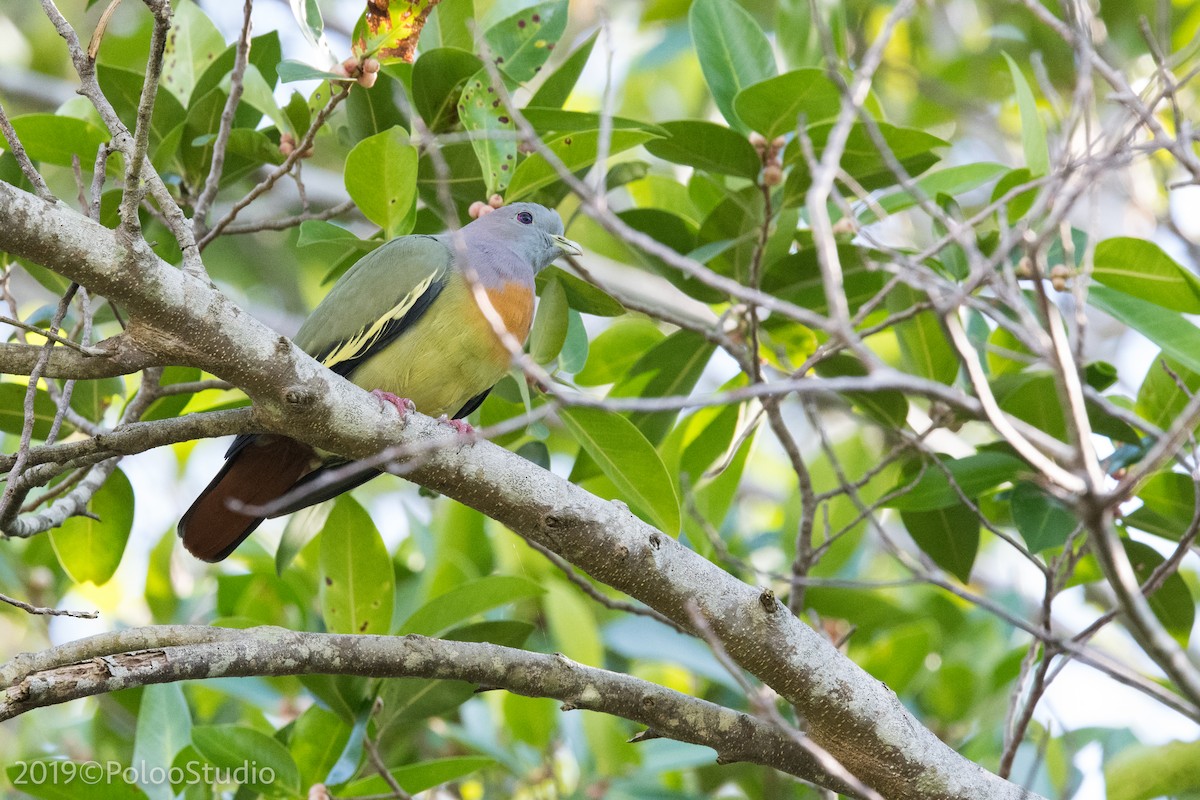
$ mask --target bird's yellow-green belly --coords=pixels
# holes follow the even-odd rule
[[[381,389],[412,400],[419,412],[432,416],[454,415],[472,398],[494,385],[508,371],[511,355],[477,305],[466,283],[459,277],[448,282],[427,313],[407,331],[375,356],[367,360],[349,376],[355,384],[367,389]],[[489,292],[505,324],[518,343],[524,343],[532,317],[532,294],[523,288],[518,292]]]

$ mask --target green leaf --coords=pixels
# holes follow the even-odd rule
[[[1017,64],[1007,53],[1002,53],[1008,63],[1013,80],[1017,103],[1021,118],[1022,142],[1027,168],[1034,177],[1049,175],[1050,165],[1048,143],[1046,130],[1038,111],[1037,104],[1030,86]]]
[[[71,167],[73,156],[77,158],[86,170],[94,164],[99,146],[109,140],[108,132],[84,120],[73,117],[44,113],[34,113],[11,118],[11,123],[19,141],[32,161]],[[0,139],[10,150],[11,146],[5,137]]]
[[[577,48],[546,78],[530,100],[528,106],[539,107],[562,107],[570,97],[571,93],[586,65],[599,35],[599,30],[593,33]]]
[[[413,66],[413,105],[432,132],[442,132],[451,129],[458,120],[457,99],[461,96],[467,80],[482,69],[482,61],[472,53],[452,48],[439,48],[423,52]]]
[[[1178,572],[1174,572],[1166,579],[1158,590],[1148,597],[1149,605],[1163,627],[1186,649],[1195,618],[1196,606],[1187,584]],[[1122,543],[1133,568],[1139,585],[1144,584],[1150,577],[1152,572],[1166,560],[1152,546],[1123,537]]]
[[[710,361],[716,346],[696,333],[688,330],[678,330],[652,349],[643,353],[626,375],[607,396],[612,398],[631,397],[660,397],[685,396],[691,392]],[[680,412],[675,411],[650,412],[639,411],[629,414],[630,421],[654,444],[661,443]]]
[[[680,502],[676,488],[661,459],[646,437],[629,421],[619,415],[599,409],[578,407],[560,410],[559,416],[581,446],[615,485],[632,508],[638,511],[665,533],[672,536],[678,534],[680,523]]]
[[[455,780],[496,763],[494,759],[482,756],[457,756],[426,760],[391,770],[392,775],[407,793],[416,794]],[[378,787],[378,792],[386,793],[391,788],[385,785]]]
[[[509,575],[492,575],[470,581],[432,599],[411,615],[399,628],[402,633],[438,636],[457,624],[490,610],[526,598],[538,596],[545,591],[542,587],[526,578]]]
[[[167,37],[162,70],[162,84],[184,104],[191,104],[193,90],[199,78],[209,66],[227,47],[223,36],[206,14],[194,3],[189,0],[183,0],[173,5],[171,30]]]
[[[365,216],[384,230],[389,239],[411,232],[416,197],[417,149],[409,144],[407,133],[401,128],[396,127],[361,141],[351,150],[346,159],[344,179],[347,192]]]
[[[532,79],[546,62],[553,47],[561,37],[566,27],[568,12],[568,0],[550,0],[521,10],[487,29],[484,36],[495,63],[503,73],[513,80],[523,83]]]
[[[1062,546],[1073,531],[1078,527],[1079,523],[1072,511],[1056,499],[1047,495],[1031,482],[1021,481],[1016,483],[1010,495],[1010,503],[1013,522],[1032,553],[1038,553],[1051,548]]]
[[[389,555],[383,541],[366,511],[348,495],[342,495],[336,501],[322,529],[320,545],[321,603],[327,629],[333,632],[386,634],[390,631],[394,600],[394,576]]]
[[[308,786],[325,781],[330,771],[338,761],[350,738],[351,727],[338,715],[318,705],[312,705],[295,720],[288,742],[288,749],[299,770],[301,786]]]
[[[59,562],[75,583],[90,581],[99,586],[107,582],[114,574],[121,561],[132,526],[134,510],[134,492],[125,474],[117,468],[88,503],[88,510],[99,519],[81,516],[70,517],[61,527],[50,530],[50,539]]]
[[[738,93],[734,99],[734,108],[741,121],[768,139],[794,132],[802,115],[805,127],[836,117],[841,108],[841,92],[822,69],[802,69],[783,74],[749,86]]]
[[[1108,800],[1149,800],[1153,798],[1194,796],[1195,791],[1200,789],[1200,741],[1187,742],[1173,741],[1162,745],[1152,746],[1139,744],[1123,749],[1108,761],[1104,769],[1104,778]]]
[[[19,436],[23,430],[24,420],[24,406],[27,386],[15,383],[0,382],[0,431]],[[49,433],[57,410],[56,404],[45,390],[36,389],[34,403],[34,422],[32,434],[34,439],[44,440]],[[64,422],[63,431],[64,435],[70,428]]]
[[[507,187],[513,175],[517,152],[516,128],[502,104],[486,70],[482,69],[468,79],[458,102],[458,116],[464,128],[471,134],[470,139],[481,169],[488,195],[501,192]]]
[[[145,78],[143,73],[102,64],[96,64],[97,79],[106,96],[112,103],[122,121],[130,131],[135,130],[137,111]],[[152,151],[185,115],[184,107],[173,95],[160,86],[156,94],[149,135],[149,143]]]
[[[1168,429],[1184,410],[1190,399],[1189,394],[1200,390],[1200,373],[1188,368],[1160,351],[1150,362],[1150,367],[1138,391],[1135,408],[1139,416],[1162,429]],[[1176,379],[1188,390],[1183,391]]]
[[[527,121],[541,133],[544,139],[550,138],[546,133],[567,133],[594,130],[600,130],[603,116],[599,113],[529,106],[522,111]],[[667,135],[666,130],[660,126],[625,117],[609,116],[608,121],[611,130],[640,130],[662,137]]]
[[[901,391],[856,391],[842,394],[864,413],[884,426],[904,426],[909,410],[908,402]],[[841,354],[820,361],[814,369],[820,377],[838,377],[845,376],[863,377],[869,374],[861,362],[849,355]]]
[[[575,375],[575,384],[582,386],[594,386],[615,383],[643,355],[666,338],[655,323],[643,317],[633,317],[617,321],[598,335],[590,344],[589,356],[584,369]]]
[[[616,300],[599,288],[553,265],[540,271],[536,277],[536,288],[540,294],[551,281],[556,281],[561,284],[569,307],[583,313],[597,316],[612,317],[619,316],[625,313],[625,308]]]
[[[1163,353],[1194,372],[1200,372],[1200,330],[1190,321],[1179,314],[1165,309],[1158,305],[1103,286],[1093,286],[1089,288],[1088,302],[1092,305],[1139,332],[1163,349]]]
[[[225,724],[219,725],[196,726],[192,731],[192,745],[201,756],[222,770],[238,770],[249,779],[242,785],[254,790],[270,794],[298,794],[300,788],[298,768],[287,749],[277,740],[257,730],[239,725]],[[248,760],[252,760],[256,769],[245,769]]]
[[[940,194],[944,194],[956,197],[989,182],[1009,170],[1003,164],[988,162],[977,162],[950,167],[926,174],[915,181],[915,186],[919,188],[925,197],[931,199]],[[916,196],[902,189],[879,198],[875,201],[878,206],[890,214],[894,214],[917,205],[918,200]],[[874,204],[865,207],[859,218],[864,224],[878,220]]]
[[[155,769],[168,770],[179,752],[191,743],[192,718],[180,683],[164,683],[145,686],[142,692],[137,712],[136,732],[131,762],[146,766],[139,774]],[[149,782],[139,785],[151,800],[173,800],[174,796],[171,785],[166,782]]]
[[[530,336],[529,353],[536,363],[543,365],[548,364],[556,358],[561,350],[566,338],[568,325],[569,309],[565,291],[560,281],[552,279],[547,283],[540,296]]]
[[[947,471],[965,497],[972,499],[1001,484],[1014,480],[1029,469],[1020,458],[1000,452],[982,451],[973,455],[957,459],[943,459],[941,468],[934,464],[925,465],[923,474],[910,490],[890,500],[886,505],[901,510],[926,511],[945,508],[961,503],[959,495],[951,484]],[[895,491],[908,485],[913,481],[908,476],[890,491]]]
[[[463,50],[471,50],[475,43],[473,32],[474,16],[474,0],[442,0],[434,8],[428,19],[422,34],[421,43],[424,48],[451,47]]]
[[[920,377],[948,384],[953,382],[958,373],[959,365],[957,352],[949,340],[935,311],[926,309],[896,324],[895,329],[905,369]],[[891,313],[902,312],[927,299],[925,295],[901,283],[888,294],[887,307]]]
[[[850,129],[840,164],[841,168],[855,180],[861,188],[869,190],[881,189],[898,184],[899,180],[877,147],[869,129],[861,123],[855,123]],[[923,130],[900,127],[880,122],[875,127],[894,157],[910,176],[915,177],[938,162],[941,158],[931,151],[937,148],[948,147],[949,143]],[[793,139],[785,148],[783,160],[791,169],[784,187],[784,205],[803,203],[805,194],[811,181],[807,164],[797,140]],[[808,133],[817,157],[821,157],[834,126],[832,122],[809,127]]]
[[[1093,277],[1099,282],[1113,289],[1175,311],[1194,314],[1200,313],[1200,278],[1174,260],[1156,244],[1147,240],[1128,237],[1117,237],[1100,241],[1095,247]]]
[[[290,514],[275,554],[275,574],[280,577],[296,557],[311,541],[317,537],[325,525],[333,505],[329,503],[319,503]]]
[[[683,120],[663,123],[661,127],[670,134],[670,138],[657,139],[646,143],[646,148],[652,155],[674,163],[682,164],[706,171],[755,179],[763,166],[760,158],[745,136],[715,123],[696,120]]]
[[[911,510],[901,511],[901,518],[905,527],[918,546],[938,565],[965,583],[969,582],[971,569],[978,551],[980,536],[980,520],[976,513],[963,503],[959,502],[949,506],[923,511]]]
[[[384,70],[378,74],[375,85],[368,88],[357,86],[349,95],[345,104],[345,122],[350,142],[358,142],[375,135],[397,128],[406,129],[409,123],[407,117],[402,113],[396,100],[397,88],[397,79]],[[414,174],[416,160],[414,156],[413,160]]]
[[[771,43],[751,15],[739,5],[729,0],[695,0],[690,8],[688,18],[690,32],[703,74],[718,108],[732,127],[745,131],[745,126],[736,113],[734,107],[734,98],[741,90],[775,76],[777,72]]]
[[[278,75],[281,83],[288,83],[307,80],[336,81],[345,81],[345,76],[315,67],[293,59],[286,59],[281,61],[277,69]]]
[[[574,172],[590,166],[596,161],[600,130],[591,130],[568,133],[547,141],[546,145],[559,159],[569,171]],[[533,154],[523,161],[517,169],[505,196],[506,202],[515,202],[537,190],[554,184],[560,179],[557,170],[540,154]],[[657,138],[655,134],[646,131],[623,129],[616,129],[611,132],[609,147],[610,156]]]

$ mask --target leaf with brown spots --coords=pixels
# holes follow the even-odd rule
[[[420,35],[430,11],[440,0],[368,0],[365,13],[355,31],[353,53],[361,59],[371,55],[385,65],[398,62],[413,63]]]
[[[488,194],[503,192],[515,172],[517,151],[515,127],[494,86],[486,69],[481,69],[467,81],[458,103],[458,114],[463,127],[468,131],[486,183]]]

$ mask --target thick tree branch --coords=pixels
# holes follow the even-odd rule
[[[0,182],[0,212],[9,222],[0,229],[0,248],[36,261],[118,302],[131,314],[130,335],[150,351],[206,370],[244,389],[256,403],[255,419],[267,429],[282,430],[324,449],[353,458],[366,457],[390,444],[443,445],[407,467],[411,479],[481,511],[557,553],[589,574],[645,603],[690,630],[689,602],[694,602],[734,660],[803,711],[811,726],[810,735],[861,780],[889,798],[1026,798],[1035,796],[986,772],[945,745],[907,711],[894,694],[782,607],[763,608],[759,589],[743,583],[617,505],[605,501],[503,449],[485,442],[464,447],[447,428],[417,414],[402,428],[394,411],[324,368],[199,279],[167,265],[135,242],[123,247],[112,232],[64,208],[52,207]]]
[[[801,746],[778,727],[751,716],[630,676],[579,664],[561,655],[540,654],[491,644],[447,641],[414,635],[396,637],[306,633],[266,627],[235,631],[194,626],[173,626],[107,634],[42,653],[21,656],[0,668],[0,676],[9,679],[0,697],[0,721],[37,708],[130,687],[183,680],[228,677],[335,674],[375,677],[416,677],[465,681],[529,696],[557,698],[571,708],[604,712],[645,724],[663,736],[713,748],[722,763],[744,761],[768,766],[848,793],[847,786],[829,776]]]

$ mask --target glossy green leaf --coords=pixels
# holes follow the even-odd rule
[[[414,795],[452,781],[460,779],[472,773],[496,763],[494,759],[483,756],[455,756],[427,760],[390,770],[391,774],[405,791]],[[367,781],[354,784],[354,793],[375,794],[385,794],[391,791],[389,786],[380,777],[376,776],[368,780],[374,784],[369,786]]]
[[[745,126],[734,111],[734,98],[741,90],[775,76],[777,72],[771,43],[751,15],[733,0],[694,0],[688,14],[689,29],[705,80],[719,109],[731,126],[744,131]]]
[[[286,525],[275,554],[275,575],[282,575],[303,548],[319,535],[325,525],[333,505],[329,503],[320,503],[300,510],[288,516]]]
[[[1148,597],[1150,607],[1163,626],[1185,649],[1195,620],[1196,606],[1187,584],[1178,572],[1174,572],[1165,580],[1160,588]],[[1164,562],[1164,557],[1149,545],[1125,538],[1122,542],[1127,556],[1132,565],[1139,585],[1144,584],[1156,568]]]
[[[864,413],[881,424],[888,426],[903,426],[906,421],[909,408],[907,400],[900,391],[861,391],[844,393],[845,397]],[[840,377],[845,376],[862,377],[867,375],[867,371],[860,361],[848,355],[842,354],[820,361],[814,369],[820,377]]]
[[[655,323],[642,316],[619,320],[599,334],[590,344],[589,357],[584,369],[575,375],[575,383],[581,386],[597,386],[616,382],[642,356],[666,338]]]
[[[1165,354],[1194,372],[1200,372],[1200,328],[1180,314],[1165,309],[1158,305],[1103,286],[1093,286],[1089,288],[1088,302],[1092,305],[1141,333],[1161,348]]]
[[[278,66],[278,75],[281,83],[288,83],[309,80],[318,80],[322,81],[335,80],[345,80],[344,76],[292,59],[285,59]]]
[[[936,564],[965,583],[969,582],[971,569],[978,551],[980,536],[980,520],[976,513],[963,503],[957,502],[951,505],[930,510],[901,510],[901,518],[907,531],[923,552],[930,556]]]
[[[50,531],[50,539],[60,564],[76,584],[90,581],[98,586],[107,582],[114,574],[121,561],[132,527],[134,511],[134,492],[125,474],[118,468],[109,477],[88,503],[88,509],[97,519],[81,516],[70,517],[61,526]]]
[[[557,280],[550,280],[541,292],[530,336],[529,353],[536,363],[543,365],[550,363],[559,355],[566,338],[569,318],[566,294],[561,282]]]
[[[129,130],[135,130],[137,111],[145,78],[144,73],[120,68],[101,63],[96,66],[97,79],[106,96],[113,104],[114,109]],[[185,114],[183,106],[174,95],[160,87],[156,94],[149,135],[149,143],[152,150],[178,124]]]
[[[1189,529],[1195,514],[1196,498],[1196,486],[1187,474],[1171,472],[1156,472],[1148,478],[1136,495],[1143,502],[1140,507],[1122,517],[1121,521],[1127,525],[1152,534],[1177,541]]]
[[[609,394],[611,398],[632,397],[658,397],[687,396],[696,385],[712,357],[717,347],[695,332],[680,329],[642,355]],[[659,412],[639,411],[630,413],[629,418],[654,445],[662,441],[678,415],[678,411],[663,411]]]
[[[432,132],[441,132],[450,129],[458,120],[458,111],[456,101],[461,95],[467,81],[483,67],[480,59],[471,52],[445,47],[423,52],[413,66],[413,105]]]
[[[375,84],[368,88],[357,86],[350,94],[345,103],[345,129],[349,142],[359,142],[372,136],[386,132],[394,128],[406,129],[409,124],[407,117],[401,111],[396,99],[396,79],[382,70],[378,75]],[[415,157],[412,165],[415,173]]]
[[[325,782],[330,771],[338,761],[350,739],[351,727],[340,717],[331,711],[314,704],[296,718],[288,742],[288,749],[299,771],[301,786],[310,786],[316,783]]]
[[[1117,753],[1103,766],[1107,800],[1150,800],[1162,797],[1192,797],[1200,786],[1200,741],[1172,741],[1161,745],[1138,744]]]
[[[224,37],[205,13],[192,0],[183,0],[172,5],[171,30],[167,38],[162,69],[162,83],[181,103],[190,104],[195,84],[209,66],[227,47]]]
[[[530,106],[522,110],[526,120],[546,138],[548,133],[565,133],[594,130],[599,130],[604,120],[603,114],[582,111]],[[660,126],[622,116],[608,116],[607,121],[610,130],[639,130],[659,136],[667,136],[666,130]]]
[[[1010,495],[1011,512],[1014,524],[1032,553],[1038,553],[1051,548],[1062,546],[1080,523],[1070,509],[1054,498],[1047,495],[1033,483],[1026,481],[1016,483]]]
[[[197,752],[216,767],[230,771],[241,768],[248,779],[242,786],[270,794],[297,794],[300,788],[298,768],[287,749],[277,740],[257,730],[239,725],[223,724],[198,726],[192,729],[192,744]],[[251,754],[256,770],[244,769]]]
[[[926,619],[898,625],[874,638],[861,652],[855,654],[855,661],[872,676],[886,684],[889,689],[898,693],[903,693],[924,668],[929,652],[935,652],[939,637],[937,627]]]
[[[366,511],[350,495],[342,495],[335,502],[321,531],[319,562],[321,577],[321,605],[327,629],[338,633],[386,634],[390,631],[394,602],[394,576],[389,555],[383,541]]]
[[[581,45],[571,52],[565,60],[544,80],[529,102],[529,106],[538,107],[562,107],[568,99],[587,63],[599,35],[599,30],[589,36]]]
[[[178,682],[145,686],[138,707],[134,745],[131,762],[146,766],[142,773],[156,769],[169,770],[177,754],[191,743],[192,718],[181,686]],[[174,794],[168,782],[147,782],[140,786],[151,800],[173,800]]]
[[[863,189],[874,190],[896,185],[900,182],[888,162],[880,153],[870,130],[863,123],[855,123],[850,129],[840,163],[841,168]],[[938,162],[941,157],[932,151],[949,146],[948,142],[923,130],[896,126],[879,121],[875,126],[894,157],[911,177],[917,177]],[[805,194],[811,181],[807,165],[797,141],[793,139],[785,148],[783,160],[791,169],[784,186],[784,205],[803,203]],[[817,157],[821,157],[833,128],[833,122],[811,126],[807,131]]]
[[[1029,469],[1024,462],[1016,457],[1002,452],[983,451],[958,459],[944,459],[941,468],[934,464],[925,464],[924,471],[911,489],[890,500],[886,505],[901,510],[926,511],[949,507],[961,503],[960,495],[950,483],[951,476],[959,490],[968,498],[973,499],[1001,484],[1015,480]],[[913,483],[911,478],[903,478],[894,491]]]
[[[403,235],[411,231],[416,194],[417,150],[409,143],[407,133],[401,128],[395,127],[360,141],[346,157],[344,179],[347,192],[365,216],[385,230],[388,239]]]
[[[487,29],[484,36],[492,56],[498,68],[513,80],[520,82],[529,81],[539,72],[565,30],[568,13],[568,0],[551,0],[521,10]]]
[[[768,139],[795,132],[802,118],[804,127],[836,117],[841,109],[841,93],[823,69],[801,69],[776,76],[744,88],[734,97],[734,110],[742,122]]]
[[[13,129],[29,157],[34,161],[69,167],[76,156],[86,169],[94,164],[99,146],[110,140],[108,133],[87,121],[73,117],[44,113],[36,113],[18,116],[11,119]],[[6,139],[0,133],[0,143],[11,149]]]
[[[600,130],[571,132],[547,141],[546,145],[558,158],[569,171],[574,172],[590,166],[596,161]],[[556,183],[560,178],[555,168],[541,154],[533,154],[521,163],[513,176],[505,196],[507,202],[515,202],[540,189]],[[656,138],[655,134],[639,130],[617,129],[612,131],[609,146],[609,155],[622,152]]]
[[[1031,88],[1018,65],[1008,54],[1004,53],[1014,84],[1015,93],[1021,120],[1022,142],[1027,168],[1034,177],[1049,175],[1050,167],[1048,141],[1045,126],[1039,114],[1036,101]]]
[[[422,49],[440,47],[452,47],[464,50],[471,50],[475,43],[473,31],[474,19],[474,0],[441,0],[433,9],[427,20],[420,42]]]
[[[1144,419],[1162,429],[1168,429],[1184,410],[1190,400],[1189,393],[1200,391],[1200,372],[1194,371],[1160,351],[1150,362],[1150,366],[1137,393],[1135,410]],[[1186,392],[1180,387],[1180,383],[1187,388]]]
[[[954,166],[928,173],[915,180],[915,186],[919,188],[926,198],[933,198],[940,194],[958,196],[985,184],[1009,170],[1003,164],[988,162],[978,162]],[[865,206],[859,220],[865,224],[876,220],[875,205],[892,215],[918,204],[918,198],[906,190],[901,189],[879,198],[873,204]]]
[[[19,436],[23,430],[24,420],[24,406],[27,390],[25,385],[14,383],[0,382],[0,431]],[[39,389],[35,392],[34,407],[34,422],[32,434],[35,440],[44,440],[49,433],[57,410],[56,404],[45,390]],[[65,433],[71,429],[64,424],[63,431]]]
[[[596,462],[601,470],[616,486],[630,506],[662,531],[673,536],[680,530],[680,502],[676,488],[659,455],[643,433],[628,420],[619,415],[599,409],[577,407],[560,410],[559,416],[586,453]]]
[[[493,575],[480,578],[463,584],[442,595],[432,599],[410,616],[400,627],[400,632],[434,636],[440,635],[450,628],[486,611],[526,598],[534,597],[543,593],[543,588],[526,578],[510,575]]]
[[[723,126],[701,120],[682,120],[664,123],[660,126],[670,134],[669,138],[656,139],[645,144],[646,148],[651,154],[668,161],[693,167],[707,171],[755,179],[763,166],[760,158],[745,136]]]
[[[1100,241],[1094,250],[1092,275],[1095,280],[1119,292],[1146,300],[1164,308],[1191,314],[1200,313],[1200,279],[1190,270],[1180,265],[1156,244],[1151,241],[1129,237],[1117,237]]]
[[[927,309],[897,323],[895,329],[905,369],[920,377],[948,384],[953,382],[958,373],[959,365],[957,352],[947,336],[936,312]],[[888,294],[887,307],[891,313],[902,312],[927,299],[925,295],[901,283]]]
[[[625,308],[615,299],[599,288],[555,266],[551,265],[539,272],[536,278],[536,286],[539,293],[552,281],[558,282],[564,291],[568,305],[581,313],[606,317],[615,317],[625,313]]]
[[[458,116],[463,126],[471,135],[471,142],[480,166],[488,195],[504,191],[514,174],[517,152],[516,127],[499,98],[487,71],[482,69],[468,79],[458,102]]]

